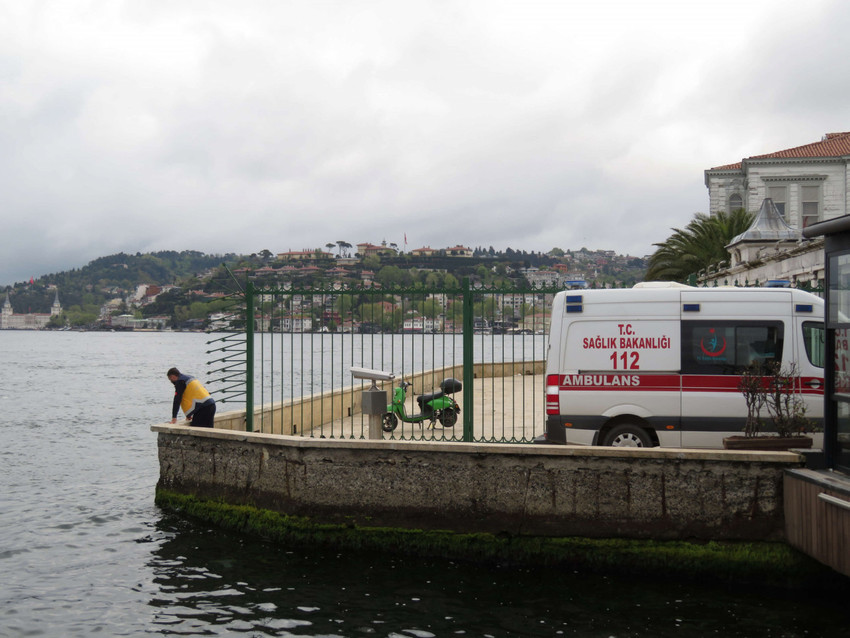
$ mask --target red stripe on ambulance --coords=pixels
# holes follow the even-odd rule
[[[583,373],[579,374],[559,375],[557,383],[561,391],[591,390],[606,391],[610,390],[621,391],[666,391],[673,390],[678,391],[680,387],[680,375],[616,374],[597,374]]]

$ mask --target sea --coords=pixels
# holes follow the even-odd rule
[[[158,470],[156,435],[149,426],[169,420],[173,390],[164,372],[172,366],[204,378],[209,336],[195,333],[57,332],[0,331],[0,636],[259,636],[428,638],[439,636],[576,636],[592,638],[738,636],[795,638],[850,635],[850,603],[845,594],[783,590],[770,584],[723,584],[616,576],[585,570],[485,565],[455,560],[423,559],[380,552],[344,552],[275,545],[258,538],[234,534],[160,510],[153,502]]]

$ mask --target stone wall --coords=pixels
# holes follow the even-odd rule
[[[727,539],[778,540],[783,538],[783,470],[802,466],[802,457],[792,453],[745,452],[660,449],[587,448],[568,446],[342,440],[329,440],[157,425],[161,477],[157,488],[235,504],[248,504],[292,515],[306,516],[317,522],[347,522],[358,525],[531,535],[681,539]]]

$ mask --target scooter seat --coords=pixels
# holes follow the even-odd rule
[[[443,398],[441,397],[445,396],[443,391],[438,391],[438,392],[426,395],[421,395],[416,398],[417,404],[421,407],[425,404],[436,399]]]

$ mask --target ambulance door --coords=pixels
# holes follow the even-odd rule
[[[824,343],[825,333],[823,320],[817,317],[795,314],[793,322],[796,359],[795,366],[799,374],[799,388],[806,403],[806,417],[816,421],[822,430],[824,407],[824,362],[825,350]]]
[[[707,317],[682,321],[682,447],[721,448],[723,437],[743,434],[747,411],[746,401],[740,389],[741,373],[754,363],[787,362],[793,352],[792,325],[776,316],[763,319],[715,319]]]
[[[686,447],[723,448],[723,437],[742,435],[748,412],[745,398],[740,388],[742,373],[756,365],[783,365],[794,358],[794,329],[790,291],[782,289],[712,289],[682,292],[682,445]]]

